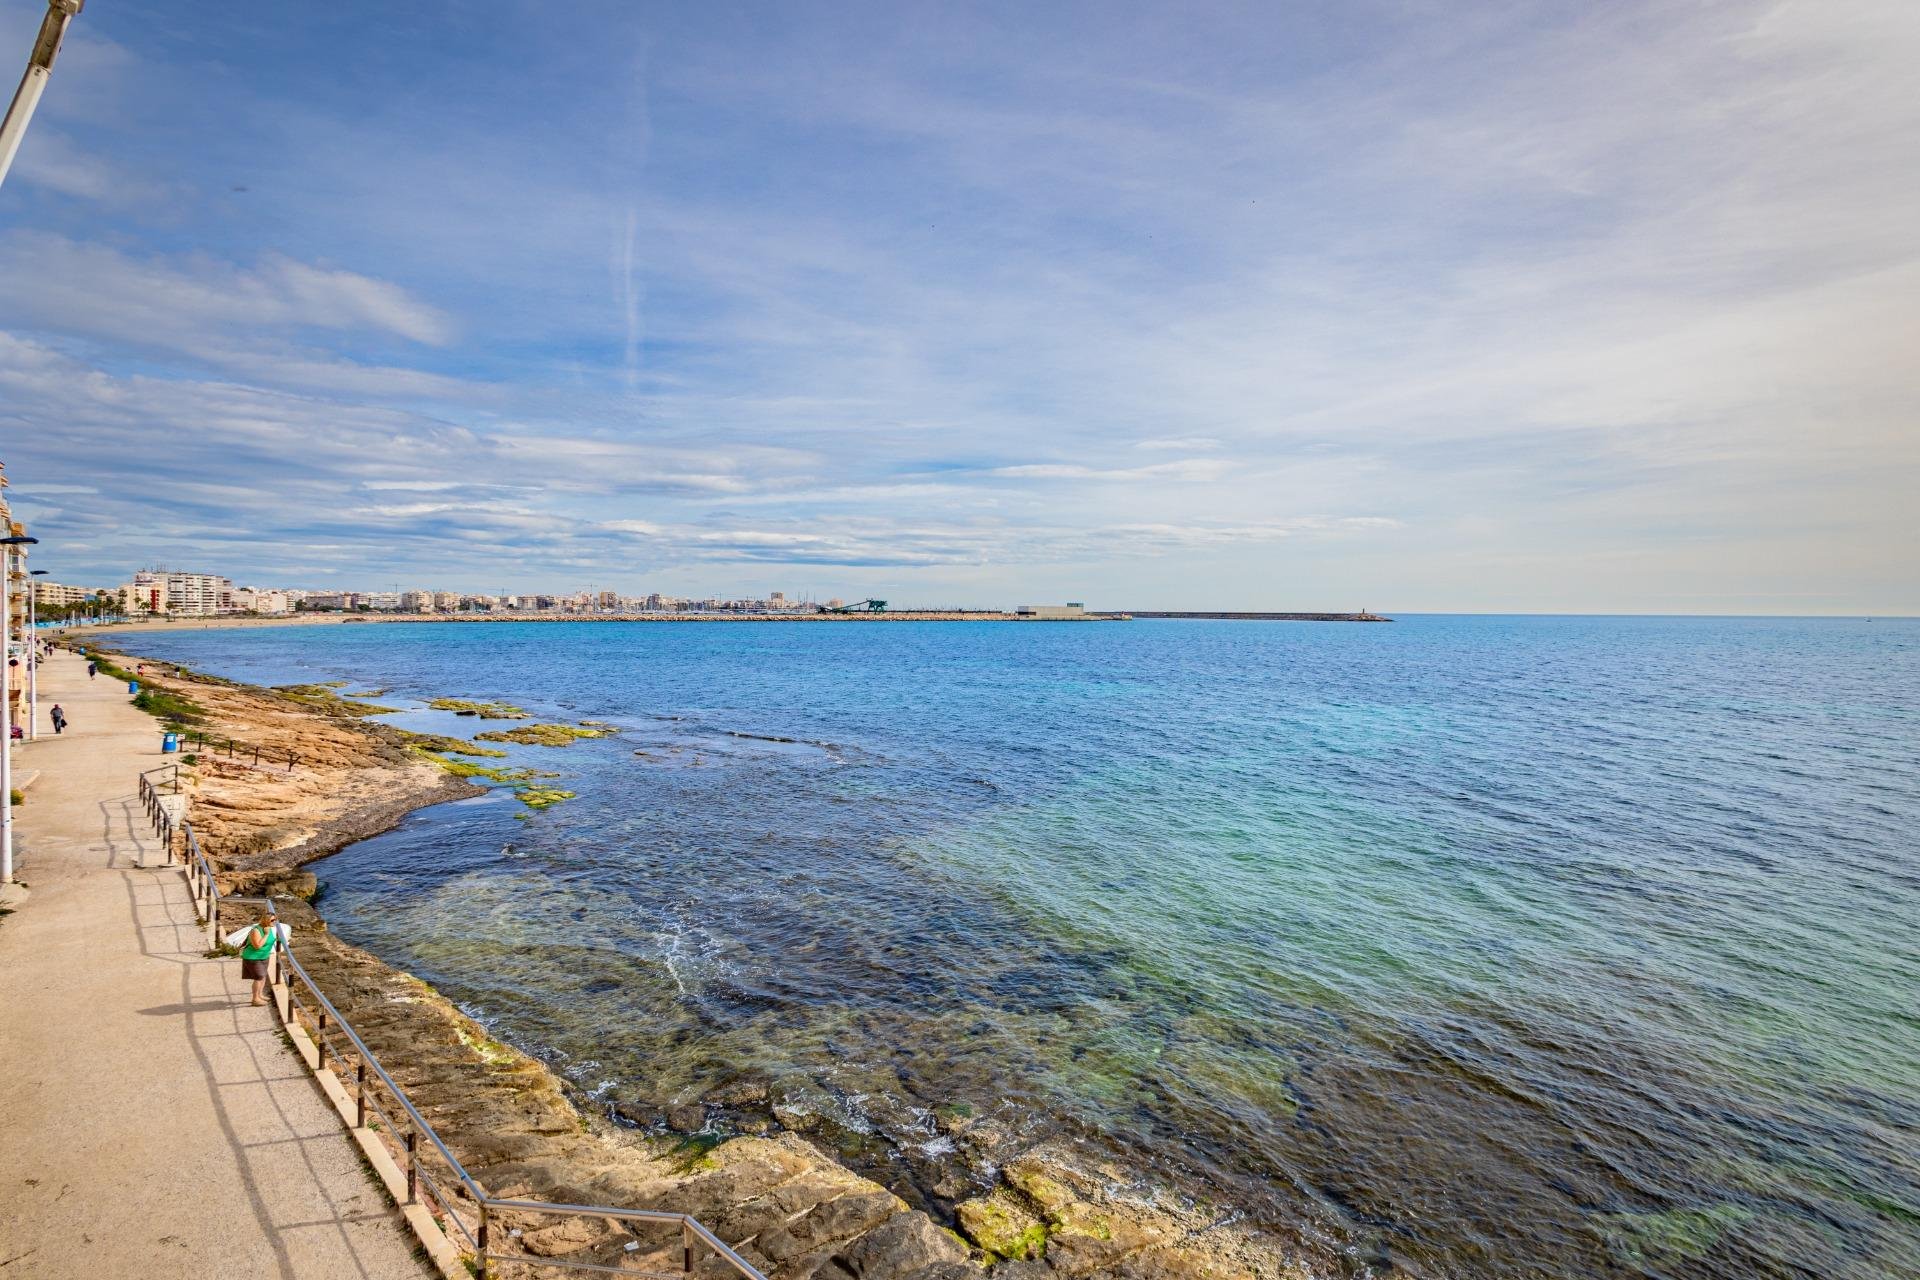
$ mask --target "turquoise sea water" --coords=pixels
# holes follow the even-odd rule
[[[434,983],[630,1122],[752,1126],[754,1085],[851,1160],[938,1212],[1023,1142],[1064,1135],[1245,1213],[1250,1225],[1323,1243],[1351,1270],[1441,1276],[1912,1277],[1920,1262],[1920,621],[1421,617],[1384,625],[1142,621],[1126,624],[402,624],[139,635],[131,648],[268,684],[339,678],[409,696],[504,697],[546,718],[611,720],[623,735],[562,750],[516,748],[514,761],[557,770],[579,798],[531,816],[504,794],[439,808],[317,865],[336,930]],[[409,727],[472,732],[475,722],[429,712],[399,717]],[[1009,1135],[993,1151],[947,1134],[969,1123]]]

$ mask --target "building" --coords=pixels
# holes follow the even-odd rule
[[[462,607],[462,598],[459,593],[440,591],[432,592],[432,608],[438,612],[456,612]]]
[[[1015,613],[1017,617],[1039,620],[1054,620],[1082,618],[1087,616],[1084,603],[1070,602],[1062,605],[1021,605],[1016,608]]]
[[[237,611],[265,615],[287,614],[293,611],[294,600],[289,592],[283,590],[246,587],[241,587],[234,590],[234,605]]]
[[[433,591],[411,590],[400,594],[397,603],[398,609],[403,612],[418,613],[432,613],[434,609],[434,595]]]
[[[33,584],[34,601],[37,607],[78,604],[99,596],[113,594],[105,589],[80,587],[54,583],[41,579],[34,579]]]
[[[123,610],[130,615],[211,616],[236,611],[234,589],[230,579],[216,575],[169,571],[162,568],[137,571],[132,581],[120,589]]]

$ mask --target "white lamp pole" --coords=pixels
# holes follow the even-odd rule
[[[26,71],[4,118],[0,118],[0,183],[4,182],[50,76],[51,69],[70,21],[82,8],[84,0],[48,0],[48,8],[31,53]]]
[[[25,536],[0,537],[0,883],[13,883],[13,834],[11,769],[12,715],[10,684],[11,605],[10,600],[12,565],[18,547],[37,543],[37,539]]]

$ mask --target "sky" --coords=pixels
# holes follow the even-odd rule
[[[225,6],[94,0],[77,19],[0,204],[0,451],[15,508],[56,580],[106,586],[155,564],[270,586],[881,596],[898,604],[1003,606],[1070,599],[1105,608],[1724,613],[1920,613],[1920,7],[1907,0],[1739,0],[972,3],[259,3]],[[44,4],[0,0],[0,75],[25,58]]]

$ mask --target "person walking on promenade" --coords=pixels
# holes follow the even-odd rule
[[[51,721],[56,735],[62,734],[67,723],[67,719],[62,707],[56,703],[51,708]]]
[[[243,980],[253,980],[251,1005],[260,1006],[267,1003],[265,991],[268,978],[268,961],[278,940],[275,912],[263,906],[258,912],[255,925],[249,930],[241,950]]]
[[[97,663],[93,662],[88,662],[86,670],[90,680],[96,679],[97,674]]]

